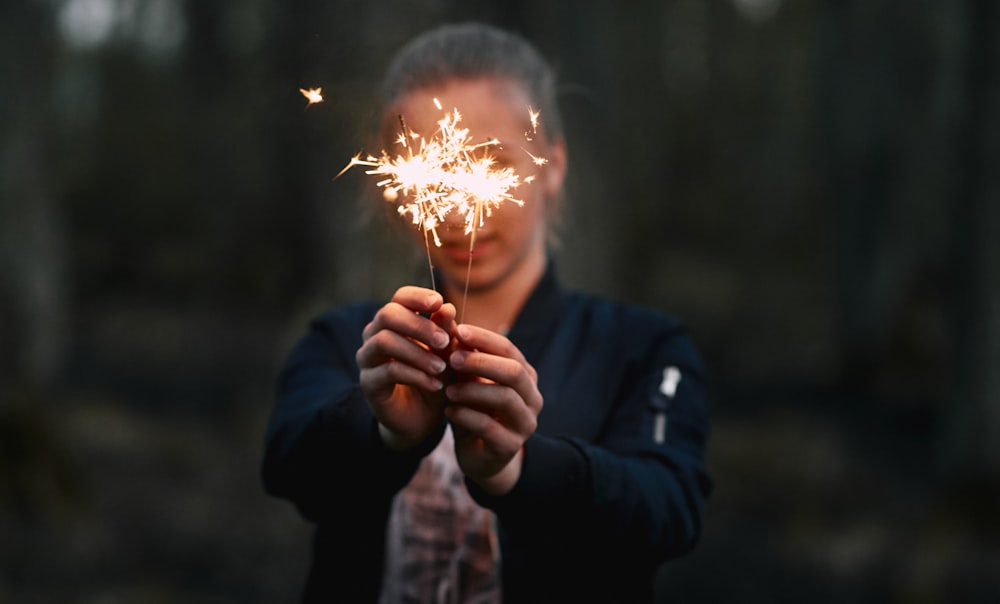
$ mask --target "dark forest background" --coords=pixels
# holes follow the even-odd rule
[[[664,602],[1000,602],[1000,4],[989,0],[769,0],[336,2],[315,0],[6,0],[0,4],[0,602],[290,602],[296,599],[308,560],[309,528],[287,503],[265,497],[256,473],[277,366],[310,315],[331,304],[363,295],[384,296],[421,267],[391,231],[362,212],[365,176],[331,179],[366,142],[374,90],[390,53],[413,35],[440,22],[477,18],[517,30],[537,44],[559,70],[571,161],[565,234],[558,256],[563,277],[572,286],[669,311],[685,319],[712,372],[710,465],[716,482],[702,542],[692,554],[663,568],[658,588]],[[322,86],[326,102],[307,108],[298,88]]]

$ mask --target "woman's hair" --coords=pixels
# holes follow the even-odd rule
[[[414,90],[438,86],[457,78],[472,79],[480,77],[494,77],[507,78],[523,86],[534,108],[540,112],[543,132],[549,142],[563,137],[562,121],[556,103],[554,74],[542,55],[529,43],[519,35],[480,23],[465,23],[441,26],[420,35],[400,49],[390,63],[382,84],[380,99],[383,109]]]
[[[471,80],[484,77],[507,79],[523,88],[533,109],[540,113],[539,129],[547,143],[551,143],[564,138],[563,124],[556,100],[554,73],[539,51],[519,35],[486,24],[471,22],[437,27],[417,36],[399,50],[390,62],[379,92],[379,115],[383,121],[374,135],[383,143],[393,140],[398,133],[395,120],[386,114],[387,109],[408,94],[420,90],[442,86],[457,79]],[[548,204],[549,224],[548,235],[550,246],[559,246],[558,232],[561,221],[561,192]],[[386,204],[379,204],[388,216],[393,213]]]

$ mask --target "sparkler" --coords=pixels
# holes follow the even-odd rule
[[[476,143],[467,128],[460,128],[461,115],[457,108],[447,113],[437,123],[438,129],[429,138],[410,131],[400,115],[401,130],[395,142],[405,150],[393,156],[383,150],[380,155],[354,156],[335,179],[355,166],[367,166],[366,174],[381,177],[378,183],[387,202],[397,203],[397,213],[410,219],[423,233],[433,287],[433,266],[430,255],[430,237],[438,247],[442,246],[437,229],[450,213],[454,212],[464,217],[465,234],[470,236],[469,263],[466,285],[466,299],[477,230],[501,203],[508,202],[523,206],[524,202],[513,195],[512,190],[533,180],[533,176],[522,178],[511,167],[498,167],[490,151],[502,145],[496,138]],[[528,107],[533,134],[537,132],[539,113]],[[537,166],[547,163],[545,158],[535,156],[525,150]],[[437,98],[433,100],[438,110],[443,109]]]

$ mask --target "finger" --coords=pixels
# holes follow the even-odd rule
[[[537,380],[537,374],[534,368],[527,361],[517,346],[504,336],[495,332],[472,325],[463,324],[458,326],[455,333],[462,347],[469,349],[494,355],[516,361],[523,366],[532,380]]]
[[[373,321],[367,325],[363,331],[363,336],[368,337],[375,331],[382,328],[382,324],[378,319],[383,310],[399,306],[411,313],[420,314],[428,314],[438,311],[443,303],[443,297],[437,292],[433,290],[415,286],[404,286],[396,290],[391,299],[383,308]]]
[[[438,310],[444,302],[441,294],[434,290],[415,286],[404,286],[396,290],[391,301],[410,309],[415,312],[429,314]]]
[[[438,311],[443,304],[443,298],[437,291],[414,286],[405,286],[398,289],[384,309],[392,305],[398,305],[410,312],[418,314],[428,314]],[[380,328],[380,324],[374,320],[363,329],[363,336],[368,337],[372,331]]]
[[[360,373],[360,381],[368,389],[375,391],[381,391],[391,394],[396,385],[410,386],[430,392],[440,391],[445,386],[441,380],[412,366],[396,361],[390,361],[373,367],[362,369]]]
[[[410,366],[431,375],[441,374],[447,367],[445,361],[435,354],[411,339],[390,330],[383,330],[376,333],[363,343],[356,353],[356,360],[359,368],[372,368],[393,361]]]
[[[441,350],[447,348],[451,341],[450,334],[433,321],[398,302],[390,302],[381,308],[370,323],[363,330],[363,338],[367,340],[373,337],[381,331],[391,331],[420,342],[430,348]]]
[[[458,372],[479,377],[504,386],[508,386],[518,393],[525,403],[531,408],[536,410],[541,408],[541,398],[536,385],[537,378],[534,369],[521,357],[521,361],[474,350],[463,350],[459,349],[452,353],[449,358],[450,366]]]
[[[431,315],[431,320],[451,335],[457,338],[457,325],[455,321],[457,314],[454,304],[450,303],[445,303],[441,305],[440,309]]]
[[[489,415],[470,407],[460,406],[450,406],[445,409],[445,413],[449,420],[458,428],[458,432],[464,431],[483,440],[484,445],[493,453],[503,455],[512,455],[523,445],[523,439],[508,429],[501,423]]]
[[[524,362],[524,357],[518,348],[506,337],[493,331],[469,324],[457,325],[456,336],[464,347],[518,360]]]
[[[525,401],[519,393],[508,386],[472,381],[452,384],[447,387],[446,396],[453,406],[467,407],[487,415],[519,434],[529,435],[537,429],[537,410]]]

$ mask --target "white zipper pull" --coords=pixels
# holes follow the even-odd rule
[[[654,441],[658,444],[664,444],[666,435],[667,423],[666,414],[670,406],[670,402],[675,395],[677,386],[681,378],[680,370],[673,366],[669,366],[663,370],[663,377],[659,389],[659,393],[663,395],[663,399],[658,401],[655,406],[656,412],[654,419],[654,428],[653,435]]]

